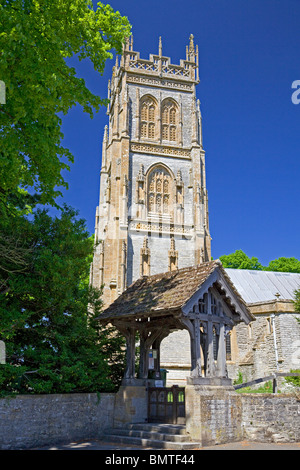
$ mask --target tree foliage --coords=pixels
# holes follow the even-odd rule
[[[124,360],[123,349],[123,339],[113,329],[103,329],[95,319],[101,310],[101,292],[89,286],[89,269],[93,248],[93,241],[86,230],[84,221],[76,219],[76,214],[71,208],[65,208],[59,217],[51,218],[44,209],[36,212],[32,221],[25,218],[18,218],[18,226],[14,228],[14,234],[19,237],[22,233],[23,247],[26,252],[26,263],[21,269],[8,272],[0,269],[1,281],[7,286],[0,296],[0,339],[6,342],[7,364],[0,367],[0,385],[2,394],[15,392],[24,393],[48,393],[109,391],[119,384],[122,374]]]
[[[225,268],[242,269],[262,270],[263,268],[261,264],[259,263],[258,259],[254,257],[250,258],[241,250],[237,250],[233,253],[228,255],[224,255],[220,257],[220,260]]]
[[[74,159],[70,151],[62,146],[61,118],[77,103],[91,116],[107,101],[93,94],[87,87],[83,79],[78,77],[75,69],[67,65],[67,59],[75,55],[81,60],[90,60],[101,75],[107,59],[112,57],[112,50],[121,53],[124,40],[130,33],[130,26],[127,18],[114,11],[111,6],[98,3],[95,10],[91,0],[1,0],[0,5],[0,80],[6,84],[6,103],[0,105],[0,339],[6,342],[7,364],[0,367],[0,384],[2,393],[21,392],[43,393],[110,390],[118,383],[124,359],[122,349],[123,340],[115,331],[103,330],[95,319],[101,308],[101,292],[91,288],[88,283],[89,269],[94,244],[86,231],[84,221],[78,220],[75,212],[69,208],[62,210],[60,217],[51,218],[45,210],[34,211],[37,204],[55,204],[62,187],[68,187],[60,172],[69,168]],[[30,218],[24,216],[33,210],[35,214]],[[94,313],[88,315],[88,306]]]
[[[270,271],[279,272],[289,272],[300,273],[300,261],[294,257],[286,258],[288,257],[281,257],[277,259],[270,261],[268,266],[264,266],[259,262],[258,258],[254,257],[250,258],[241,250],[237,250],[233,253],[228,255],[224,255],[220,256],[220,260],[225,268],[241,269],[258,270]]]
[[[300,287],[299,285],[299,289],[295,291],[295,297],[294,301],[295,311],[299,313],[300,313]],[[300,319],[298,319],[298,320],[300,324]]]
[[[286,258],[288,257],[281,257],[270,262],[269,265],[265,268],[264,269],[268,271],[286,272],[299,273],[300,273],[300,260],[299,260],[294,257]]]
[[[0,4],[0,79],[6,83],[6,103],[0,106],[0,216],[6,215],[7,209],[40,203],[55,204],[55,198],[60,194],[58,187],[68,187],[61,174],[62,170],[68,168],[74,157],[70,151],[62,146],[61,113],[66,114],[71,107],[78,103],[92,116],[106,101],[90,92],[83,79],[77,77],[75,69],[68,66],[65,59],[77,55],[80,60],[87,59],[91,60],[96,70],[101,74],[107,59],[112,57],[112,49],[121,52],[124,40],[130,33],[130,26],[127,19],[107,5],[98,2],[98,7],[95,11],[91,0],[3,0]],[[30,190],[30,196],[26,190]]]

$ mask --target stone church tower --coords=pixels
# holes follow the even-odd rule
[[[118,297],[131,283],[140,277],[196,265],[209,260],[211,256],[205,169],[205,154],[202,144],[202,131],[200,103],[196,98],[196,86],[199,82],[198,61],[198,51],[191,34],[186,51],[186,58],[177,65],[171,64],[170,58],[163,55],[161,38],[159,42],[158,54],[151,54],[149,60],[141,59],[139,53],[134,51],[132,37],[125,44],[120,64],[117,58],[108,87],[109,106],[107,112],[109,120],[104,132],[100,181],[100,198],[96,213],[95,241],[96,247],[91,270],[91,283],[96,287],[104,286],[103,300],[105,308]]]

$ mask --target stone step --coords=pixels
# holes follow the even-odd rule
[[[202,446],[197,442],[192,442],[189,436],[186,432],[185,427],[180,425],[134,423],[136,424],[127,424],[124,428],[116,428],[108,430],[102,438],[113,442],[130,445],[138,445],[144,447],[151,448],[177,450],[194,450]]]
[[[126,436],[116,435],[105,435],[105,440],[109,439],[109,441],[121,444],[132,445],[136,445],[149,448],[165,449],[174,450],[193,450],[198,449],[201,447],[200,443],[192,442],[181,442],[163,441],[159,440],[138,438]]]
[[[115,435],[146,439],[150,439],[162,441],[180,442],[184,442],[191,441],[187,435],[179,434],[166,434],[159,432],[141,430],[121,429],[110,429],[108,432],[109,435]]]
[[[188,436],[186,432],[186,426],[184,425],[156,423],[133,423],[131,424],[127,424],[125,428],[136,430],[140,430],[150,432],[157,432],[167,434],[181,434],[187,436]]]

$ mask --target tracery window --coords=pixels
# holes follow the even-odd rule
[[[212,293],[211,295],[211,312],[213,315],[217,315],[217,302],[214,296],[213,295]]]
[[[155,100],[148,96],[141,100],[140,117],[140,134],[142,138],[153,139],[155,138],[155,111],[156,107]]]
[[[155,168],[149,173],[148,180],[148,211],[151,212],[161,214],[171,214],[171,185],[172,181],[171,176],[167,169],[161,166]]]
[[[208,294],[204,294],[204,297],[199,299],[198,303],[199,309],[199,313],[206,313],[206,295]]]
[[[176,105],[172,100],[168,100],[163,103],[162,108],[162,114],[161,118],[162,122],[162,139],[173,142],[177,141],[177,112]]]

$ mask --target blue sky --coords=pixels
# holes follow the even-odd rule
[[[200,83],[197,87],[197,96],[200,100],[203,123],[203,142],[206,155],[207,188],[209,197],[210,229],[212,240],[212,254],[214,258],[242,249],[249,257],[256,256],[263,265],[281,256],[300,258],[300,221],[299,212],[300,190],[300,104],[296,105],[292,103],[292,83],[300,78],[300,0],[188,0],[184,1],[172,0],[111,0],[110,5],[131,21],[134,41],[133,49],[140,52],[142,58],[148,59],[149,54],[158,52],[158,39],[162,36],[163,54],[171,57],[172,63],[179,64],[179,60],[185,58],[185,48],[191,33],[199,47]],[[79,210],[80,216],[86,219],[88,230],[93,233],[96,207],[98,203],[103,130],[107,120],[106,109],[100,110],[92,120],[76,106],[63,119],[64,145],[74,153],[75,162],[64,176],[69,184],[69,190],[64,192],[64,201]],[[108,62],[103,77],[96,73],[90,63],[75,63],[79,76],[83,77],[91,90],[103,97],[107,97],[107,84],[115,60]]]

